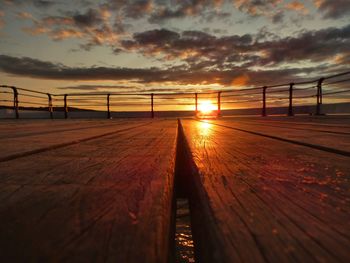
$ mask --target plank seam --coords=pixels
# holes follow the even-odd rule
[[[39,135],[44,134],[58,133],[61,132],[72,131],[88,129],[93,128],[99,128],[111,126],[115,126],[119,124],[115,123],[116,124],[99,125],[87,126],[75,128],[67,129],[51,130],[44,132],[35,132],[19,135],[15,135],[15,134],[11,136],[1,137],[0,140],[10,139],[27,137]]]
[[[268,138],[277,140],[294,144],[311,148],[331,153],[333,153],[345,156],[350,157],[350,152],[329,147],[302,142],[289,139],[267,134],[252,131],[228,126],[221,124],[214,123],[210,122],[210,124],[239,131]],[[209,123],[201,120],[196,120],[196,121],[200,122]]]
[[[0,158],[0,163],[3,162],[9,161],[20,158],[29,156],[31,155],[40,153],[61,148],[68,146],[69,146],[83,142],[90,141],[96,139],[97,139],[110,135],[140,127],[148,125],[150,122],[147,123],[123,129],[94,136],[82,139],[80,139],[60,144],[53,145],[48,147],[41,148],[33,150],[15,154]]]

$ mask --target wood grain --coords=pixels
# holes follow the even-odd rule
[[[168,257],[171,205],[173,194],[174,167],[177,124],[175,120],[165,121],[160,120],[156,123],[150,123],[144,126],[104,137],[2,163],[0,169],[0,262],[141,262],[166,262]],[[111,128],[104,127],[97,132],[105,132]],[[49,137],[39,135],[43,141]],[[85,137],[85,131],[80,135]],[[92,133],[97,131],[91,128]]]
[[[274,140],[199,121],[183,120],[182,125],[193,161],[194,181],[195,192],[197,192],[197,202],[194,213],[201,216],[193,219],[200,228],[193,232],[206,231],[211,242],[198,242],[202,250],[210,250],[211,254],[207,253],[202,262],[348,262],[350,258],[348,248],[350,244],[350,182],[349,173],[350,169],[349,158],[284,142]]]

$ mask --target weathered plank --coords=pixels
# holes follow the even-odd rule
[[[0,140],[7,140],[11,138],[16,138],[28,136],[45,135],[43,134],[54,133],[58,134],[61,132],[83,129],[89,129],[91,128],[105,126],[130,122],[126,120],[109,120],[111,121],[99,120],[92,121],[82,120],[68,121],[65,123],[61,120],[41,120],[43,121],[23,122],[6,122],[0,121]]]
[[[223,119],[231,119],[232,121],[236,121],[242,123],[246,123],[254,125],[262,125],[272,127],[282,127],[289,128],[293,130],[297,130],[316,131],[333,134],[350,134],[350,121],[346,118],[343,122],[337,123],[333,123],[330,118],[324,119],[323,123],[315,123],[307,121],[303,122],[303,121],[296,122],[287,118],[283,121],[284,120],[265,119],[260,117],[259,119],[255,118],[225,118]]]
[[[289,123],[299,125],[304,125],[325,126],[327,127],[332,126],[345,126],[350,127],[350,119],[349,115],[339,115],[317,116],[299,115],[297,116],[272,116],[262,117],[246,116],[244,117],[240,116],[236,116],[233,118],[243,120],[252,121],[256,122],[256,121],[280,123]]]
[[[14,129],[8,136],[4,135],[2,140],[0,140],[0,159],[8,159],[13,156],[26,154],[27,153],[39,151],[45,149],[53,148],[58,146],[85,140],[99,136],[135,127],[145,125],[151,121],[139,121],[117,122],[106,121],[102,122],[101,121],[93,125],[89,124],[88,126],[84,125],[80,127],[75,124],[73,128],[68,123],[67,127],[59,129],[53,130],[54,128],[47,129],[46,126],[37,127],[37,124],[33,127],[26,127],[22,129]]]
[[[257,121],[247,121],[237,120],[234,118],[224,118],[219,120],[214,120],[211,122],[218,124],[228,126],[234,129],[239,129],[249,131],[257,132],[265,135],[278,137],[282,139],[286,139],[309,144],[350,152],[350,128],[347,128],[336,126],[325,128],[321,128],[308,125],[303,127],[297,126],[297,127],[292,123],[284,122],[284,124],[271,124],[271,122]]]
[[[166,262],[168,254],[171,205],[173,190],[175,151],[177,124],[175,120],[153,122],[137,128],[96,139],[2,163],[0,167],[0,262],[63,262]]]
[[[192,204],[195,237],[200,233],[200,240],[196,241],[202,257],[200,262],[348,262],[350,258],[348,248],[350,244],[350,186],[349,173],[350,169],[349,158],[343,156],[238,131],[208,123],[185,120],[182,121],[184,133],[189,146],[189,151],[193,159],[194,181],[194,199],[196,203]]]

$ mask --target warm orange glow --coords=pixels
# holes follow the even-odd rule
[[[246,75],[241,75],[243,76],[239,76],[233,79],[231,84],[234,86],[243,86],[247,85],[248,81],[249,81],[249,77]]]
[[[210,135],[211,134],[211,130],[212,124],[208,122],[202,121],[197,123],[197,127],[199,128],[200,135],[202,136],[206,136],[206,137]]]
[[[215,106],[211,101],[207,100],[205,101],[203,101],[200,103],[198,108],[201,114],[206,115],[210,115],[216,108]]]

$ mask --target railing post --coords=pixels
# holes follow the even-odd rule
[[[221,91],[219,91],[217,95],[218,112],[217,115],[220,116],[221,116]]]
[[[154,95],[155,94],[151,93],[151,118],[154,118]]]
[[[110,94],[107,94],[107,118],[110,119],[111,119],[110,108]]]
[[[320,78],[318,81],[317,88],[317,102],[316,111],[316,115],[322,115],[321,111],[322,99],[322,84],[324,80],[324,78]]]
[[[11,87],[13,91],[14,99],[14,107],[15,115],[16,119],[19,119],[19,106],[18,95],[18,91],[16,87]]]
[[[51,119],[53,119],[53,110],[52,97],[50,93],[47,93],[48,97],[48,109],[50,116]]]
[[[263,88],[263,104],[262,113],[262,117],[265,117],[266,115],[266,92],[267,88],[265,85]]]
[[[64,97],[64,111],[65,119],[69,118],[68,117],[68,111],[67,100],[67,96],[69,95],[65,94]]]
[[[290,83],[289,92],[289,101],[288,116],[294,116],[293,109],[293,89],[294,83]]]
[[[195,113],[196,117],[198,113],[198,95],[199,94],[195,93]]]

